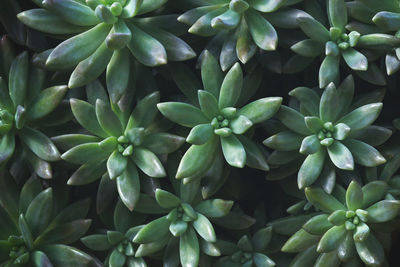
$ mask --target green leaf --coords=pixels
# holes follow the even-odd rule
[[[213,97],[218,97],[219,95],[219,89],[221,88],[222,82],[224,78],[223,73],[217,61],[211,53],[207,50],[203,53],[203,56],[201,64],[201,75],[204,88],[205,91],[209,92],[215,96]],[[200,91],[199,93],[199,100],[200,98]],[[201,106],[201,102],[200,100],[200,104]]]
[[[5,79],[2,77],[0,77],[0,107],[9,111],[14,110],[14,104],[10,96]]]
[[[282,131],[264,140],[263,143],[266,146],[270,148],[275,149],[279,151],[291,151],[300,148],[302,141],[304,137],[295,133],[288,131]]]
[[[36,98],[32,100],[32,104],[27,107],[27,120],[33,120],[41,118],[53,111],[59,104],[68,90],[68,86],[54,86],[41,91],[40,93]]]
[[[34,198],[41,192],[42,192],[42,186],[39,179],[34,175],[32,175],[30,179],[24,184],[21,190],[19,198],[19,212],[24,213],[25,213],[27,208]]]
[[[106,77],[107,89],[109,93],[112,102],[116,103],[120,99],[127,88],[129,80],[130,68],[129,53],[127,49],[123,49],[115,50],[107,66]]]
[[[176,174],[176,178],[180,179],[181,178],[190,177],[204,172],[208,170],[209,166],[213,163],[215,157],[216,151],[218,147],[219,139],[217,136],[213,136],[208,142],[202,145],[193,145],[188,149],[184,155],[181,160]]]
[[[164,168],[161,162],[158,158],[156,154],[145,148],[140,147],[136,147],[132,156],[132,157],[134,161],[141,170],[148,176],[157,178],[166,176],[166,173]]]
[[[287,127],[291,130],[299,134],[303,135],[307,135],[311,134],[310,130],[306,127],[304,117],[301,113],[296,110],[286,106],[282,105],[281,106],[279,110],[276,114],[276,117]]]
[[[243,146],[237,137],[233,135],[231,135],[227,137],[221,137],[221,144],[223,153],[225,158],[229,165],[240,168],[243,168],[246,162],[246,154],[245,150]]]
[[[388,187],[387,183],[383,181],[372,181],[362,187],[363,197],[363,202],[362,207],[365,208],[370,206],[378,201],[383,199],[386,193],[387,193]]]
[[[378,150],[368,144],[365,143],[354,139],[349,139],[344,141],[345,145],[348,147],[352,154],[354,158],[355,162],[367,167],[374,167],[385,163],[386,159],[380,154]]]
[[[301,29],[307,36],[313,40],[323,43],[324,43],[330,40],[329,31],[319,22],[310,16],[298,16],[297,19],[298,24]]]
[[[354,211],[360,208],[362,208],[363,200],[363,192],[361,187],[358,183],[353,180],[348,187],[348,188],[346,192],[346,204],[349,210],[353,210]]]
[[[368,265],[373,265],[378,266],[383,264],[385,260],[385,257],[383,248],[379,241],[371,234],[370,234],[364,242],[354,242],[359,256],[364,263]]]
[[[267,1],[259,0],[252,0],[248,1],[250,6],[255,9],[259,11],[264,13],[276,11],[277,10],[286,3],[286,0]],[[257,266],[260,267],[262,266]]]
[[[128,48],[138,61],[147,66],[156,66],[168,63],[167,62],[167,53],[165,49],[161,43],[156,39],[131,23],[128,23],[127,25],[131,32],[133,37],[128,44]]]
[[[321,148],[320,150],[313,154],[308,155],[301,166],[297,177],[298,185],[299,189],[303,189],[306,187],[311,185],[317,180],[321,173],[324,165],[326,154],[325,150]]]
[[[355,232],[354,230],[353,238],[355,242],[362,242],[368,237],[370,233],[370,229],[366,223],[360,222],[357,226]]]
[[[105,160],[110,154],[108,151],[104,151],[99,145],[98,143],[85,143],[76,146],[70,149],[63,154],[61,156],[62,159],[72,163],[77,164],[94,163]]]
[[[72,174],[67,183],[69,185],[83,185],[88,184],[100,178],[107,170],[106,161],[101,161],[101,162],[93,164],[85,164],[80,167]]]
[[[293,44],[290,48],[291,50],[297,54],[306,57],[315,57],[320,55],[324,53],[323,46],[323,44],[317,41],[310,39],[306,39]]]
[[[230,9],[228,9],[228,10],[221,14],[222,15],[217,16],[211,20],[211,27],[218,30],[226,30],[233,29],[237,27],[239,23],[241,18],[240,14]]]
[[[317,235],[313,235],[307,232],[303,229],[301,229],[298,231],[288,239],[281,249],[282,252],[292,253],[296,252],[300,252],[309,247],[313,246],[317,244],[320,238],[321,237]]]
[[[35,197],[30,204],[27,209],[25,215],[26,221],[29,226],[33,236],[37,236],[46,228],[50,221],[52,215],[53,205],[53,193],[52,188],[48,188]]]
[[[71,109],[75,117],[75,118],[78,122],[80,124],[86,129],[90,132],[98,136],[103,138],[108,137],[108,135],[101,127],[97,120],[95,108],[90,104],[84,101],[78,99],[72,98],[70,100]]]
[[[240,135],[238,134],[243,134],[253,125],[252,121],[247,118],[246,116],[240,115],[239,116],[231,120],[229,125],[233,132],[234,133]]]
[[[110,156],[107,161],[107,169],[110,179],[114,179],[119,176],[126,170],[128,162],[128,158],[124,156],[119,152],[116,149]]]
[[[376,120],[379,115],[381,110],[382,110],[383,104],[381,103],[372,103],[370,104],[364,105],[352,111],[343,117],[338,121],[344,123],[349,126],[352,130],[356,130],[364,128],[370,125]]]
[[[272,117],[279,109],[282,101],[282,97],[267,97],[265,98],[259,99],[248,104],[239,110],[237,114],[245,116],[253,122],[253,124],[262,122]]]
[[[180,259],[182,266],[197,266],[199,262],[199,253],[200,255],[199,247],[199,243],[196,234],[192,228],[188,228],[188,229],[180,238],[179,249]]]
[[[206,143],[214,134],[214,128],[209,124],[199,124],[192,128],[189,134],[186,139],[187,142],[194,145],[202,145]]]
[[[332,223],[330,222],[328,218],[328,214],[322,214],[314,216],[305,223],[302,227],[305,230],[311,234],[316,235],[322,235],[328,230],[333,227]]]
[[[198,90],[198,98],[201,109],[203,113],[208,119],[212,120],[213,118],[218,116],[220,112],[218,107],[218,103],[216,98],[212,93],[202,90]],[[220,86],[216,90],[215,94],[218,94]]]
[[[21,214],[20,213],[18,222],[19,230],[25,243],[29,249],[32,249],[33,247],[33,238],[32,234],[23,214]]]
[[[323,122],[332,122],[336,121],[340,111],[341,110],[337,108],[338,99],[339,100],[337,91],[335,85],[331,82],[326,88],[323,93],[321,97],[320,104],[320,117]]]
[[[74,67],[80,62],[87,58],[94,53],[103,42],[111,29],[112,26],[104,23],[101,23],[89,30],[80,34],[70,38],[64,41],[55,48],[50,54],[46,61],[46,66],[56,69],[65,69]]]
[[[332,26],[337,27],[341,29],[344,29],[347,23],[347,8],[344,0],[329,0],[328,12],[329,18],[330,21]]]
[[[181,201],[178,197],[173,194],[159,188],[157,188],[155,194],[156,200],[159,205],[163,208],[168,209],[174,208],[180,205]]]
[[[28,52],[23,52],[14,59],[10,68],[9,75],[9,91],[10,97],[16,108],[19,105],[24,105],[25,97],[27,93],[28,83],[28,67],[29,69],[28,60]]]
[[[68,34],[79,33],[84,31],[87,29],[86,27],[72,24],[65,21],[58,16],[45,9],[31,9],[17,14],[18,19],[31,28],[35,29],[35,30],[51,34],[61,34],[59,35]]]
[[[345,61],[350,68],[357,71],[364,71],[368,69],[368,61],[366,57],[363,54],[352,48],[348,48],[348,49],[342,51],[342,55]]]
[[[209,121],[203,114],[201,110],[189,104],[178,102],[166,102],[157,104],[157,107],[162,114],[170,120],[183,126],[188,127],[193,127],[199,124],[208,123]]]
[[[241,142],[245,150],[246,154],[246,165],[252,168],[253,168],[265,171],[269,171],[269,167],[265,153],[264,149],[258,144],[254,142],[250,139],[242,135],[243,136],[238,136],[239,141]]]
[[[197,219],[193,221],[193,226],[196,231],[202,238],[208,242],[216,242],[216,237],[214,229],[210,221],[205,216],[200,213],[197,213]]]
[[[346,139],[346,138],[349,134],[351,130],[352,129],[345,124],[343,123],[338,123],[338,124],[334,126],[333,135],[333,136],[335,139],[340,141]]]
[[[47,0],[42,2],[42,5],[47,9],[55,13],[63,19],[63,20],[76,25],[85,26],[91,26],[96,24],[100,22],[92,10],[86,5],[82,3],[78,3],[81,1],[74,1],[71,3],[65,1],[59,0]]]
[[[168,233],[169,229],[169,225],[170,223],[166,216],[165,216],[158,219],[154,220],[147,224],[142,228],[139,231],[136,235],[133,240],[133,242],[142,244],[144,243],[148,243],[156,241],[162,236],[163,236]]]
[[[77,201],[63,209],[58,214],[51,222],[49,227],[63,223],[71,222],[72,221],[86,218],[87,214],[88,214],[91,202],[89,198],[88,198],[81,200]]]
[[[200,213],[210,218],[216,218],[225,216],[228,214],[232,207],[234,202],[220,199],[213,199],[211,200],[206,200],[202,201],[196,205],[195,210]]]
[[[321,64],[319,71],[319,87],[322,88],[326,87],[330,82],[336,82],[336,81],[339,77],[339,69],[340,57],[338,56],[334,56],[330,55],[325,57],[325,58]]]
[[[169,230],[173,236],[178,237],[184,234],[186,231],[188,227],[188,223],[184,221],[180,220],[175,220],[177,221],[172,222],[169,227]]]
[[[167,154],[171,153],[175,151],[182,146],[185,141],[186,140],[182,137],[175,135],[167,133],[156,133],[145,136],[142,145],[143,146],[147,148],[153,152],[157,154]]]
[[[227,8],[226,7],[223,7],[219,8],[214,9],[216,10],[211,10],[196,20],[189,29],[188,32],[194,34],[202,36],[211,36],[218,32],[216,28],[215,30],[212,26],[211,28],[211,23],[212,19],[218,16],[227,10]]]
[[[330,195],[329,195],[320,188],[307,188],[306,187],[305,192],[307,198],[316,208],[320,209],[325,212],[330,213],[334,212],[337,210],[347,210],[343,204],[339,202],[336,198]]]
[[[119,194],[121,200],[130,211],[134,209],[139,200],[140,194],[140,182],[138,173],[136,168],[130,161],[126,167],[123,173],[117,177],[117,187]]]
[[[51,267],[53,266],[50,260],[45,253],[42,252],[38,250],[36,250],[31,254],[32,260],[35,265],[35,266],[46,267]]]
[[[250,8],[245,14],[246,21],[248,24],[250,33],[254,41],[258,47],[262,49],[267,51],[271,51],[276,50],[277,45],[278,41],[278,37],[276,31],[269,21],[267,20],[258,12],[252,11]]]
[[[274,261],[273,261],[267,256],[263,254],[259,253],[254,253],[253,256],[253,260],[256,266],[259,267],[272,267],[276,265]]]
[[[89,228],[91,224],[91,219],[87,220],[77,220],[56,226],[46,231],[37,238],[34,242],[35,246],[42,246],[46,244],[71,244],[75,242],[86,233]]]
[[[1,165],[5,162],[13,155],[15,147],[15,138],[13,134],[14,133],[9,133],[0,137],[0,165]]]
[[[115,50],[121,50],[126,51],[128,50],[124,49],[131,39],[132,38],[132,34],[131,32],[123,20],[117,20],[114,24],[113,28],[108,35],[105,41],[105,45],[108,49]],[[127,53],[128,58],[126,59],[130,59]],[[103,9],[107,11],[107,8]],[[111,18],[114,19],[113,15]],[[97,10],[99,8],[96,8],[96,12]],[[127,71],[129,72],[129,68]]]
[[[90,249],[96,251],[103,251],[108,250],[112,247],[108,240],[107,235],[103,234],[96,234],[92,235],[86,236],[80,239],[83,244]]]
[[[54,266],[66,266],[83,267],[87,266],[92,263],[93,259],[92,257],[82,251],[72,247],[64,245],[58,244],[56,245],[50,245],[43,247],[43,251],[49,258]]]
[[[301,145],[299,152],[303,154],[307,154],[308,155],[313,154],[320,150],[321,148],[320,141],[316,135],[311,135],[306,137],[305,137],[302,142]]]
[[[340,142],[338,141],[334,141],[332,145],[328,147],[328,153],[331,160],[335,165],[337,167],[344,170],[353,170],[354,168],[354,162],[352,154],[348,148]]]
[[[399,214],[400,208],[400,201],[396,200],[382,200],[374,204],[367,209],[366,210],[368,213],[368,222],[375,223],[380,223],[389,221],[393,219]]]
[[[127,259],[127,258],[125,255],[118,251],[118,249],[114,249],[111,254],[109,260],[109,266],[112,267],[122,267],[124,266]]]
[[[305,118],[304,116],[305,123],[307,128],[312,132],[317,134],[323,129],[324,125],[323,121],[318,117],[314,116],[306,116]],[[319,114],[319,112],[316,113]]]
[[[377,26],[386,30],[393,31],[397,31],[400,27],[400,14],[396,12],[383,11],[379,11],[381,12],[376,13],[372,19],[372,20]]]
[[[219,100],[219,108],[222,109],[226,107],[233,107],[236,103],[240,95],[243,83],[243,74],[239,63],[236,63],[228,72],[225,77],[222,83],[220,90],[219,97],[218,102]]]
[[[96,116],[99,123],[103,130],[113,136],[118,137],[123,134],[123,129],[121,123],[118,118],[108,105],[101,100],[97,98],[96,105]]]

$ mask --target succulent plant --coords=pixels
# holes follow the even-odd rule
[[[2,227],[0,238],[0,263],[4,266],[35,266],[39,267],[46,266],[99,266],[96,260],[86,253],[76,248],[69,245],[75,242],[86,233],[91,223],[91,219],[85,219],[89,209],[90,203],[89,199],[78,201],[62,209],[57,209],[59,205],[54,197],[52,188],[43,189],[39,179],[34,174],[24,185],[20,191],[11,178],[4,169],[0,169],[2,189],[0,199],[0,212],[1,216],[0,223]],[[7,191],[3,186],[7,185]]]
[[[212,199],[202,200],[199,196],[199,181],[186,184],[173,182],[175,190],[178,194],[173,194],[165,190],[158,188],[155,192],[155,200],[160,207],[165,210],[166,215],[149,222],[138,231],[132,242],[162,249],[165,245],[164,264],[173,264],[178,256],[182,266],[199,266],[200,251],[205,254],[211,256],[219,256],[218,248],[215,246],[216,238],[214,227],[210,220],[214,218],[219,218],[227,215],[233,205],[233,201],[218,199]]]
[[[385,128],[371,125],[377,118],[382,108],[382,103],[366,103],[362,100],[351,105],[354,92],[354,79],[349,75],[344,82],[337,89],[333,82],[329,84],[320,97],[314,90],[304,87],[299,87],[288,93],[300,102],[300,112],[295,109],[282,105],[276,116],[285,126],[283,130],[263,141],[265,145],[276,150],[275,154],[270,156],[273,160],[289,154],[293,156],[284,158],[281,163],[288,159],[296,160],[297,152],[306,156],[298,172],[298,187],[302,189],[313,184],[318,179],[322,182],[325,190],[330,194],[335,184],[335,168],[346,170],[353,170],[355,163],[369,167],[374,167],[386,162],[384,157],[371,145],[378,145],[386,141],[392,133]]]
[[[252,266],[263,267],[276,266],[275,262],[268,257],[264,252],[269,244],[271,240],[272,236],[272,226],[259,229],[251,238],[247,235],[242,236],[237,243],[235,251],[231,256],[227,256],[223,257],[217,262],[215,266],[221,267],[234,266]]]
[[[160,160],[156,154],[167,154],[176,150],[185,140],[181,137],[160,131],[157,125],[153,123],[158,112],[156,106],[159,101],[159,92],[154,92],[140,100],[131,113],[121,111],[116,104],[104,102],[108,100],[97,98],[95,106],[87,102],[74,98],[70,100],[72,111],[76,119],[91,135],[85,134],[70,134],[54,137],[53,140],[69,150],[61,155],[62,159],[75,164],[81,164],[80,168],[73,173],[67,183],[71,185],[82,185],[90,183],[98,179],[105,174],[112,180],[116,181],[119,194],[123,202],[132,211],[139,198],[140,188],[140,182],[138,169],[148,176],[157,178],[166,176],[165,170]]]
[[[38,175],[44,178],[52,178],[52,170],[49,162],[60,160],[60,155],[58,150],[50,138],[38,129],[49,117],[54,109],[59,105],[68,89],[65,85],[58,85],[49,87],[45,89],[46,83],[46,72],[29,66],[29,56],[27,52],[23,52],[9,62],[4,62],[10,64],[7,69],[7,73],[4,77],[0,77],[0,164],[3,165],[12,157],[20,140],[24,153],[28,154],[29,161]],[[10,44],[3,43],[1,53],[12,53],[4,47]],[[7,56],[12,58],[12,54]]]
[[[374,33],[362,35],[356,31],[347,32],[346,27],[348,21],[346,4],[344,0],[328,0],[328,15],[330,28],[328,29],[318,21],[310,16],[299,16],[297,19],[299,26],[309,38],[295,44],[290,48],[295,52],[306,57],[316,57],[325,54],[325,58],[321,64],[319,71],[319,88],[325,88],[331,82],[337,83],[339,79],[339,68],[340,58],[342,57],[348,66],[352,69],[358,71],[366,71],[368,68],[368,61],[367,57],[355,48],[362,47],[386,46],[393,47],[398,46],[400,41],[397,37],[386,34]]]
[[[361,259],[367,266],[381,266],[385,261],[384,249],[380,242],[378,237],[383,238],[379,233],[386,232],[381,224],[393,221],[400,211],[400,200],[383,199],[387,191],[387,185],[383,182],[377,181],[371,182],[361,187],[357,182],[353,181],[348,187],[346,192],[341,195],[339,199],[327,194],[321,188],[306,188],[305,193],[309,201],[323,212],[321,214],[317,214],[309,220],[303,225],[302,229],[297,232],[287,241],[282,250],[288,252],[298,252],[303,251],[294,260],[291,264],[301,264],[316,261],[316,265],[320,264],[327,259],[335,266],[339,266],[341,262],[352,262],[355,266],[359,264],[357,258]],[[318,253],[312,253],[314,249]]]
[[[297,15],[297,11],[284,9],[289,6],[294,4],[289,1],[262,1],[240,0],[203,0],[199,1],[188,1],[189,3],[193,2],[194,8],[187,11],[177,18],[179,21],[191,26],[188,31],[190,33],[202,36],[215,36],[209,44],[209,48],[214,47],[214,43],[219,45],[221,67],[224,71],[230,68],[233,64],[239,60],[244,64],[248,62],[256,53],[258,49],[268,51],[272,51],[276,50],[278,42],[278,35],[273,25],[274,21],[278,26],[282,25],[286,26],[291,23],[281,21],[280,17],[285,16],[289,19]],[[301,1],[295,1],[296,3]]]
[[[243,135],[254,124],[259,123],[273,116],[280,106],[282,99],[278,97],[270,97],[259,99],[246,105],[240,109],[234,108],[243,85],[243,74],[238,62],[230,69],[224,77],[216,60],[210,53],[206,53],[202,65],[202,77],[204,90],[198,90],[198,101],[201,109],[187,103],[173,102],[159,103],[157,107],[163,115],[174,122],[183,126],[192,128],[186,139],[192,146],[187,150],[180,163],[176,178],[185,178],[204,173],[210,166],[220,147],[228,164],[235,167],[242,168],[246,165],[260,165],[259,169],[265,170],[269,168],[257,146],[250,140]]]
[[[41,8],[28,10],[18,14],[18,18],[28,26],[51,35],[72,36],[50,51],[45,52],[47,57],[46,66],[52,69],[69,69],[74,68],[67,85],[71,88],[82,86],[96,79],[107,69],[107,87],[113,102],[117,102],[127,87],[130,75],[131,55],[138,61],[147,66],[155,66],[167,63],[167,58],[178,61],[190,59],[195,56],[194,51],[182,40],[169,31],[174,28],[175,17],[170,15],[147,17],[140,17],[140,15],[149,13],[161,7],[167,1],[163,0],[148,0],[144,1],[126,0],[91,0],[85,1],[51,0],[42,1],[38,0],[32,0]]]
[[[168,267],[286,267],[322,267],[400,266],[396,251],[399,242],[400,204],[400,143],[399,78],[395,75],[400,68],[400,0],[1,0],[0,9],[0,267],[125,267],[163,266]]]

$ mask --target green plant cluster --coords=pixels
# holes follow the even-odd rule
[[[266,267],[325,267],[400,266],[398,254],[400,227],[400,78],[400,0],[22,0],[1,0],[0,6],[0,267]]]

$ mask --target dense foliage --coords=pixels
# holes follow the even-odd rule
[[[124,267],[270,267],[274,266],[311,267],[400,266],[398,256],[400,221],[400,97],[398,72],[400,68],[400,0],[0,0],[0,267],[11,267]]]

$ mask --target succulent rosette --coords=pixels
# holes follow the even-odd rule
[[[47,57],[46,62],[46,67],[59,70],[74,68],[69,80],[68,87],[73,88],[85,85],[99,77],[106,68],[107,86],[113,102],[117,102],[127,88],[132,63],[130,59],[131,55],[138,61],[147,66],[156,66],[167,63],[168,59],[177,61],[186,60],[195,56],[194,51],[182,40],[170,32],[176,27],[176,16],[172,15],[145,17],[140,15],[147,14],[156,10],[163,6],[166,0],[146,0],[142,1],[128,0],[95,0],[81,1],[59,0],[33,0],[41,8],[28,10],[18,14],[18,18],[27,25],[35,29],[49,34],[63,37],[72,36],[58,45],[53,50],[44,52]]]
[[[349,15],[351,17],[356,20],[349,22],[348,28],[356,29],[364,34],[378,33],[385,34],[392,34],[399,38],[400,30],[399,24],[400,20],[400,9],[397,1],[391,0],[378,3],[373,1],[358,1],[350,1],[346,3]],[[386,52],[385,61],[387,75],[391,75],[397,72],[400,68],[400,61],[399,57],[400,55],[399,44],[394,47],[386,51],[375,51],[382,54],[382,53]]]
[[[139,245],[132,242],[133,239],[142,226],[137,225],[143,222],[146,217],[146,215],[135,213],[128,210],[121,201],[118,201],[112,214],[113,220],[113,230],[108,230],[102,229],[93,234],[81,238],[82,243],[87,247],[94,251],[109,252],[104,262],[105,266],[121,267],[124,266],[141,266],[146,267],[147,265],[143,257],[149,255],[158,250],[158,246]]]
[[[199,262],[203,255],[214,256],[219,256],[220,252],[216,245],[217,238],[213,225],[210,220],[228,215],[234,202],[232,201],[217,199],[211,199],[203,200],[200,195],[199,186],[199,181],[190,183],[185,185],[172,177],[173,185],[177,195],[159,188],[155,192],[155,199],[158,205],[164,210],[165,215],[147,223],[138,231],[133,239],[133,242],[142,245],[144,250],[147,247],[157,247],[159,251],[165,247],[164,256],[164,264],[174,264],[180,261],[182,266],[199,266]]]
[[[285,8],[294,4],[292,1],[281,0],[273,1],[269,1],[259,0],[255,1],[247,0],[214,0],[210,1],[206,0],[196,1],[189,1],[195,7],[187,11],[177,18],[179,21],[191,26],[188,31],[193,34],[204,36],[215,36],[208,44],[207,49],[219,51],[221,68],[225,71],[230,68],[233,64],[239,60],[244,64],[246,63],[254,56],[258,49],[266,51],[272,51],[276,50],[278,42],[278,35],[273,25],[281,26],[285,28],[295,28],[295,17],[303,11]],[[284,15],[285,21],[281,20]],[[302,0],[293,2],[298,3]]]
[[[45,126],[51,119],[52,113],[59,105],[63,99],[68,89],[66,85],[59,85],[46,88],[46,83],[47,73],[42,70],[30,67],[28,53],[24,52],[14,58],[12,49],[6,43],[2,43],[1,50],[2,55],[7,54],[9,61],[5,61],[6,73],[4,77],[0,77],[0,165],[4,165],[16,152],[21,146],[22,152],[27,160],[38,175],[43,178],[52,178],[52,170],[49,162],[60,160],[60,155],[58,150],[54,144],[46,134],[41,131],[41,127]]]
[[[347,266],[362,266],[361,261],[368,266],[382,266],[385,262],[384,242],[390,242],[390,232],[394,229],[392,225],[400,210],[400,201],[391,199],[384,199],[387,192],[387,184],[381,181],[373,181],[361,187],[357,182],[352,181],[345,192],[344,191],[336,197],[327,194],[320,188],[306,188],[305,193],[310,202],[321,211],[305,223],[302,228],[291,237],[281,249],[286,252],[300,252],[290,264],[302,266],[307,263],[316,266],[328,261],[332,266],[342,266],[341,262],[347,263]]]
[[[155,121],[158,111],[156,105],[159,101],[159,92],[151,93],[140,100],[132,111],[128,110],[122,112],[118,105],[110,104],[104,91],[103,98],[94,98],[95,103],[89,103],[85,101],[73,98],[70,101],[72,111],[76,120],[90,134],[69,134],[53,137],[55,143],[67,151],[61,155],[62,159],[72,163],[81,165],[71,176],[67,183],[71,185],[81,185],[88,184],[102,177],[102,181],[109,179],[115,181],[122,201],[132,211],[139,198],[140,190],[139,168],[146,176],[159,178],[167,175],[158,154],[168,154],[178,149],[184,142],[184,138],[176,135],[163,132],[163,128]],[[99,190],[104,187],[100,186]]]
[[[311,185],[318,180],[328,193],[332,192],[336,179],[335,168],[343,170],[353,170],[356,163],[368,167],[374,167],[386,162],[385,158],[373,147],[382,144],[390,137],[391,131],[383,127],[371,125],[377,118],[382,108],[382,102],[369,103],[375,100],[379,100],[381,96],[379,92],[372,93],[360,99],[352,104],[354,89],[354,79],[349,75],[337,89],[333,83],[329,84],[320,97],[314,90],[304,87],[299,87],[288,93],[300,102],[298,110],[282,105],[276,116],[284,126],[279,132],[264,140],[264,145],[276,150],[269,156],[269,161],[283,165],[288,164],[292,166],[291,170],[296,171],[301,163],[297,177],[300,190]],[[306,155],[304,161],[302,155]]]
[[[296,43],[290,47],[294,52],[305,57],[315,57],[325,55],[319,70],[319,87],[324,88],[331,82],[337,83],[339,79],[339,74],[340,58],[343,58],[348,67],[356,71],[367,71],[368,67],[368,60],[366,56],[358,50],[361,48],[366,48],[387,47],[392,48],[400,45],[400,39],[391,35],[379,33],[362,34],[354,30],[349,32],[346,28],[348,21],[347,8],[344,0],[328,0],[328,4],[329,30],[322,23],[310,16],[298,16],[297,20],[299,26],[302,30],[309,38]]]
[[[274,261],[269,258],[265,253],[266,250],[271,241],[273,232],[271,226],[262,228],[255,232],[253,236],[246,235],[242,236],[236,244],[229,244],[229,245],[222,241],[222,252],[225,252],[224,249],[232,254],[229,256],[225,256],[220,258],[215,265],[217,267],[226,267],[230,266],[235,267],[245,267],[249,266],[264,267],[271,267],[276,265]]]
[[[228,164],[235,167],[242,168],[247,164],[259,169],[268,170],[268,166],[261,151],[256,144],[244,135],[253,125],[264,121],[273,116],[280,106],[282,98],[278,97],[268,97],[256,100],[239,109],[234,107],[238,100],[243,86],[243,74],[240,66],[237,62],[224,76],[216,60],[210,53],[206,52],[202,65],[202,77],[204,90],[198,90],[198,101],[201,109],[193,105],[181,102],[167,102],[158,104],[157,107],[166,118],[182,126],[192,128],[186,140],[191,146],[186,152],[181,161],[176,176],[178,178],[185,178],[203,174],[210,167],[221,148],[225,159]]]
[[[2,191],[0,195],[0,223],[1,227],[0,238],[0,264],[3,266],[33,266],[37,267],[50,266],[100,266],[96,259],[84,252],[70,245],[79,240],[87,231],[91,223],[91,219],[85,219],[89,209],[90,203],[89,199],[78,201],[63,208],[62,203],[57,202],[57,198],[54,196],[52,188],[43,189],[40,180],[34,175],[25,183],[20,191],[11,177],[7,174],[5,170],[1,170],[1,174],[0,180]],[[7,206],[2,204],[7,202]]]

